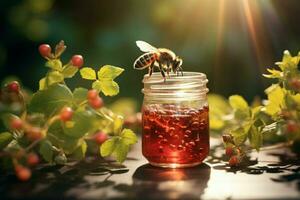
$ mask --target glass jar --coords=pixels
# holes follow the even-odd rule
[[[207,156],[209,152],[209,125],[208,104],[206,95],[208,91],[206,85],[208,81],[205,74],[194,72],[184,72],[182,77],[181,75],[171,75],[164,80],[160,73],[153,73],[151,77],[145,75],[143,80],[144,88],[142,91],[144,94],[144,100],[142,108],[142,152],[145,158],[154,166],[175,168],[180,167],[190,167],[200,164]]]

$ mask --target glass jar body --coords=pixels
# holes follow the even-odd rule
[[[180,167],[188,167],[197,165],[203,162],[209,152],[209,109],[206,97],[206,93],[199,98],[184,97],[179,88],[175,91],[180,95],[174,96],[171,98],[151,98],[151,96],[145,96],[142,108],[142,152],[144,156],[152,165],[162,167],[169,167],[173,168]]]

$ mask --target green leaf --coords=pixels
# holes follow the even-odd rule
[[[248,104],[242,96],[237,95],[233,95],[229,97],[229,103],[233,109],[240,110],[248,110],[249,108]]]
[[[53,114],[54,112],[59,110],[64,106],[71,103],[73,99],[73,96],[71,91],[65,85],[59,84],[55,84],[44,90],[39,91],[34,94],[29,104],[28,108],[29,112],[34,112],[43,113],[47,115]]]
[[[58,154],[60,155],[55,156],[55,159],[54,160],[56,164],[63,165],[67,163],[67,158],[65,154],[63,153]]]
[[[118,94],[119,92],[119,87],[117,83],[115,81],[109,80],[105,81],[103,80],[101,81],[100,82],[100,86],[101,90],[105,96],[114,96]]]
[[[63,70],[61,61],[58,59],[54,59],[50,60],[46,62],[46,66],[54,70],[60,71],[61,72]]]
[[[57,121],[51,125],[48,131],[48,138],[54,146],[58,147],[64,150],[64,153],[68,154],[72,154],[80,145],[82,145],[83,140],[77,138],[71,137],[65,134],[62,126],[60,122]]]
[[[64,124],[63,129],[64,127],[65,134],[71,137],[76,138],[80,138],[89,132],[91,132],[96,131],[97,127],[96,125],[95,127],[95,121],[96,117],[91,111],[83,110],[85,111],[78,110],[75,112],[74,113],[72,118],[72,122],[74,122],[74,124],[72,127],[68,127]]]
[[[43,90],[46,89],[47,85],[46,87],[46,78],[45,77],[41,79],[40,78],[39,85],[39,90]]]
[[[13,139],[13,137],[11,133],[7,132],[2,132],[4,133],[0,133],[0,148],[1,150],[7,146]]]
[[[43,140],[42,142],[41,140],[39,151],[40,155],[41,154],[45,161],[49,162],[51,163],[53,159],[53,151],[51,142],[48,140]]]
[[[92,80],[96,80],[97,76],[96,78],[96,73],[94,69],[87,67],[85,67],[81,69],[80,72],[81,76],[83,79]]]
[[[104,142],[100,147],[100,154],[103,158],[104,157],[108,156],[112,154],[116,147],[116,145],[119,139],[118,137],[113,137],[109,139]]]
[[[260,147],[261,147],[263,139],[261,131],[260,133],[257,128],[253,126],[252,126],[250,131],[249,138],[251,146],[254,148],[255,148],[258,152]]]
[[[59,83],[63,82],[64,78],[63,74],[60,72],[56,71],[52,71],[48,73],[46,77],[46,82],[48,86],[51,85],[56,84],[54,83]]]
[[[106,79],[112,80],[121,74],[124,70],[124,69],[117,67],[109,65],[104,65],[106,66],[101,67],[99,71],[98,72],[98,78],[99,80]]]
[[[211,130],[218,130],[222,129],[225,125],[224,121],[220,119],[216,119],[210,118],[209,121],[209,125]]]
[[[118,141],[116,147],[114,151],[114,154],[116,158],[117,162],[121,163],[125,161],[127,155],[129,150],[129,145],[125,143],[124,139],[122,139]]]
[[[63,70],[62,73],[65,79],[66,78],[71,78],[77,73],[78,69],[77,67],[70,65],[66,66]]]
[[[76,88],[73,93],[74,98],[74,102],[78,105],[84,101],[87,100],[87,96],[88,90],[84,88],[80,87],[78,88]]]
[[[280,112],[281,110],[284,106],[284,102],[285,90],[278,85],[277,84],[273,84],[273,85],[266,89],[265,91],[268,97],[268,101],[266,106],[265,107],[265,112],[270,115],[272,116]]]
[[[238,128],[238,129],[231,131],[232,136],[233,134],[234,140],[235,145],[239,146],[245,142],[247,138],[248,133],[242,128]]]
[[[137,143],[137,137],[133,131],[129,129],[123,129],[122,134],[121,132],[121,137],[123,142],[128,145],[131,145]]]
[[[96,91],[101,91],[101,82],[98,80],[97,80],[93,82],[92,87],[92,88],[98,90]]]
[[[87,144],[84,140],[81,145],[82,146],[80,146],[72,153],[71,157],[75,159],[80,160],[84,158],[87,150]]]
[[[121,132],[122,126],[123,128],[124,118],[122,116],[118,115],[114,120],[114,124],[113,131],[115,135],[119,135]]]
[[[252,116],[252,119],[255,119],[260,113],[263,107],[264,106],[258,106],[251,109]]]
[[[263,74],[264,77],[269,78],[280,78],[278,79],[283,78],[283,72],[279,71],[280,70],[271,69],[267,69],[267,71],[271,74]]]

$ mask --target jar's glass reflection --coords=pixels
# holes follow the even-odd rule
[[[140,166],[135,172],[133,176],[133,185],[137,199],[156,199],[199,199],[207,186],[208,181],[210,177],[210,173],[211,169],[207,164],[204,163],[199,166],[191,168],[163,169],[152,166],[148,164]]]

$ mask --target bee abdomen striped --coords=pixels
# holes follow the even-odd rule
[[[146,53],[137,58],[135,62],[134,63],[134,69],[144,69],[150,66],[152,62],[154,62],[156,60],[157,56],[156,54],[151,52],[152,53]]]

